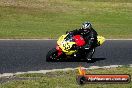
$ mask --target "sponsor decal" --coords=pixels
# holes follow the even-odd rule
[[[78,84],[91,83],[129,83],[131,80],[131,78],[129,74],[86,74],[86,69],[83,67],[81,67],[77,70],[79,70],[79,75],[77,77],[77,82]]]

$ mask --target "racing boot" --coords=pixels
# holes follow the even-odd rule
[[[87,61],[91,61],[92,59],[92,57],[95,51],[95,49],[94,48],[90,50],[86,55],[86,59]]]

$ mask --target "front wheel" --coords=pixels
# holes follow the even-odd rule
[[[46,61],[54,61],[58,59],[58,50],[57,52],[56,48],[54,48],[48,52],[46,56]]]

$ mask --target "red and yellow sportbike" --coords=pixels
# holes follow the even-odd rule
[[[88,52],[86,52],[86,53],[82,51],[84,53],[79,53],[79,55],[76,55],[78,51],[79,50],[75,47],[79,46],[80,47],[85,45],[85,41],[81,35],[77,35],[73,36],[73,35],[68,33],[68,34],[60,36],[57,42],[57,44],[56,48],[51,49],[47,54],[46,57],[46,61],[55,61],[60,60],[60,61],[65,59],[66,60],[71,59],[71,58],[88,60],[90,57],[91,59],[95,51],[95,48],[94,48]],[[97,45],[96,47],[101,45],[105,42],[105,38],[101,36],[97,36]],[[87,59],[86,57],[87,54]]]

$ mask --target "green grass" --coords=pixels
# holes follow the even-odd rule
[[[61,35],[65,33],[65,31],[70,30],[72,30],[81,27],[81,23],[85,21],[88,21],[92,22],[93,26],[97,31],[99,34],[104,36],[107,38],[132,38],[132,24],[131,26],[132,20],[132,0],[12,0],[14,1],[6,0],[1,0],[0,3],[0,38],[57,38]]]
[[[34,80],[19,80],[9,81],[2,84],[0,84],[0,88],[131,88],[132,86],[132,82],[131,82],[127,84],[86,84],[81,86],[77,84],[76,79],[78,73],[77,70],[73,70],[75,71],[65,71],[67,72],[60,71],[54,72],[50,72],[46,74],[26,74],[18,75],[15,77],[22,78],[37,78]],[[123,66],[125,67],[112,68],[106,69],[101,69],[87,70],[87,74],[130,74],[132,77],[132,68],[127,67]]]

